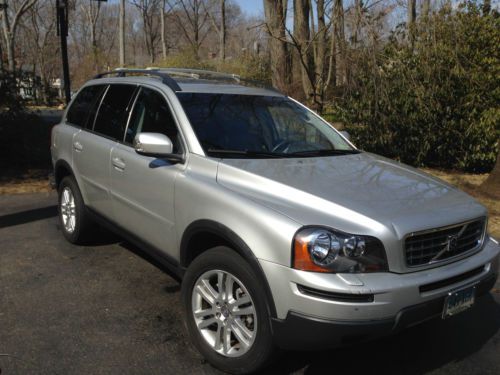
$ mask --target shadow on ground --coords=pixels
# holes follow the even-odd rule
[[[334,350],[317,352],[287,352],[265,373],[272,374],[287,374],[303,369],[305,374],[323,374],[327,373],[346,374],[370,373],[397,374],[423,374],[441,368],[447,364],[459,362],[479,351],[500,330],[500,306],[490,294],[480,298],[472,310],[445,321],[439,320],[434,320],[406,330],[397,335],[362,344]],[[493,338],[495,346],[499,339]],[[468,373],[462,369],[462,373]]]

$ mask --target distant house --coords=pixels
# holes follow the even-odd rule
[[[36,100],[39,96],[42,85],[41,79],[39,76],[28,70],[21,70],[18,74],[16,79],[18,90],[19,95],[24,99],[29,100]]]

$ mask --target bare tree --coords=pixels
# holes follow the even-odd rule
[[[266,21],[265,26],[270,37],[269,44],[271,66],[272,80],[273,85],[282,91],[286,91],[289,80],[290,72],[290,65],[288,59],[288,51],[286,35],[286,24],[287,0],[264,0],[265,19]]]
[[[125,4],[125,0],[120,0],[119,19],[119,63],[121,67],[125,67],[125,11],[126,13]]]
[[[422,5],[422,16],[424,19],[428,19],[430,11],[430,0],[423,0]]]
[[[196,57],[199,57],[199,50],[204,40],[208,34],[209,30],[206,26],[209,17],[206,11],[202,0],[178,0],[177,4],[171,5],[172,1],[166,0],[174,10],[172,14],[174,15],[176,22],[192,49]]]
[[[88,0],[88,4],[84,5],[83,3],[81,6],[82,10],[84,13],[89,26],[91,46],[93,59],[93,68],[97,73],[98,67],[98,50],[96,29],[99,16],[101,8],[101,1]]]
[[[167,46],[166,29],[165,21],[166,13],[165,8],[167,4],[167,0],[163,0],[162,5],[162,7],[160,16],[160,20],[161,40],[162,54],[162,58],[165,59],[167,58]]]
[[[410,43],[413,45],[415,36],[415,32],[416,10],[416,0],[408,0],[407,19],[407,23],[408,35]]]
[[[16,35],[21,17],[38,1],[36,0],[12,0],[8,2],[5,0],[6,7],[3,7],[1,11],[2,19],[2,27],[5,46],[7,54],[8,64],[8,68],[11,72],[15,72],[15,45]]]
[[[150,62],[154,64],[156,57],[156,52],[158,36],[159,29],[158,24],[157,16],[160,11],[161,4],[162,0],[132,0],[132,4],[136,6],[140,13],[143,25],[144,40],[148,54],[150,58]]]
[[[39,99],[46,103],[48,102],[48,95],[52,79],[58,76],[60,68],[58,54],[56,52],[59,46],[55,31],[56,27],[56,16],[52,1],[48,0],[40,0],[26,14],[26,20],[21,24],[19,42],[17,43],[24,52],[27,60],[31,63],[34,76],[39,74],[42,86]]]
[[[311,35],[309,23],[309,14],[311,10],[309,0],[294,0],[294,24],[293,33],[290,33],[290,37],[292,38],[292,42],[298,53],[300,66],[301,77],[303,89],[306,96],[306,100],[312,104],[317,104],[317,100],[316,95],[314,74],[315,74],[313,54],[313,44],[311,41]]]
[[[332,53],[331,58],[335,58],[335,77],[336,75],[335,85],[344,84],[347,79],[347,68],[346,45],[345,34],[344,13],[343,0],[335,0],[332,9],[332,21],[333,25],[332,30]]]
[[[226,4],[225,0],[218,0],[219,9],[220,15],[220,19],[218,23],[211,11],[205,8],[208,15],[209,16],[213,26],[217,33],[219,38],[219,59],[223,61],[225,60],[226,40],[226,32],[227,34],[226,25]]]
[[[363,9],[363,1],[361,0],[354,0],[354,22],[352,34],[352,42],[354,47],[358,46],[359,39],[359,35],[361,28]]]

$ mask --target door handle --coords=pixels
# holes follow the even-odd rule
[[[112,163],[115,168],[122,171],[124,170],[126,165],[122,159],[117,157],[113,158],[112,159]]]
[[[73,144],[74,150],[78,152],[82,151],[83,150],[83,146],[80,142],[76,141]]]

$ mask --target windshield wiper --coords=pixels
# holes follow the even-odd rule
[[[211,148],[206,151],[210,154],[214,156],[219,156],[223,157],[226,156],[231,157],[231,156],[235,157],[242,156],[252,157],[271,158],[277,158],[294,157],[290,154],[278,153],[273,152],[259,151],[240,150],[224,149],[217,149]]]
[[[315,150],[303,151],[293,152],[288,155],[290,155],[296,156],[294,157],[301,156],[307,157],[316,156],[325,156],[342,155],[357,154],[361,153],[361,151],[352,149],[353,150],[348,150],[328,149],[324,149],[322,150]]]

